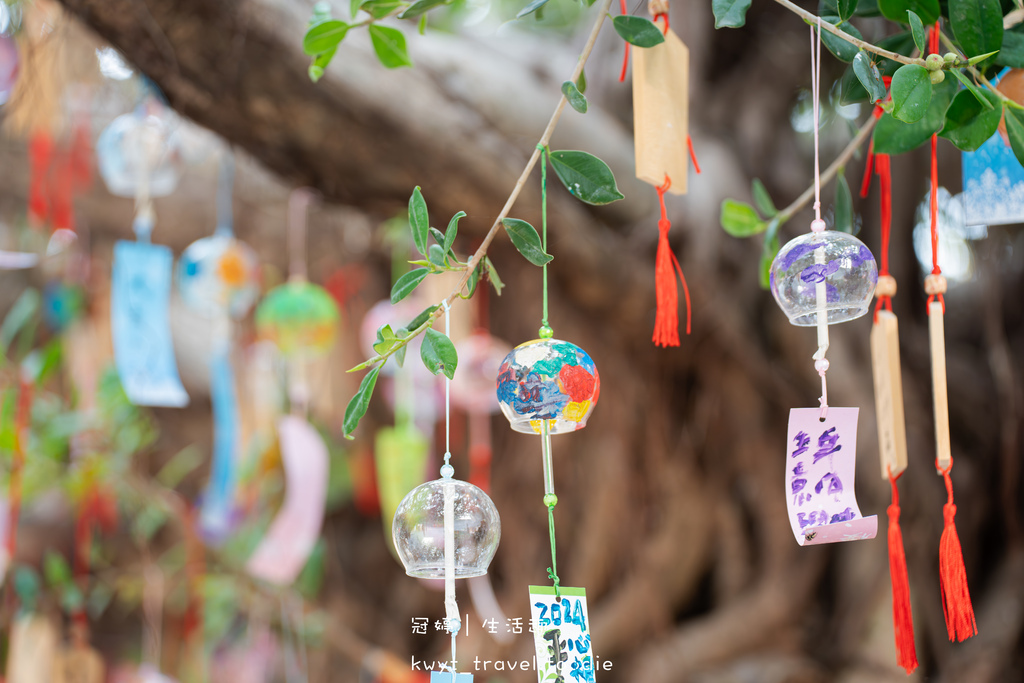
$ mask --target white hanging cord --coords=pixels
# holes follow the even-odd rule
[[[450,669],[452,676],[452,683],[456,682],[456,637],[461,628],[461,624],[455,590],[455,548],[454,509],[455,495],[453,478],[454,468],[450,463],[450,380],[446,375],[445,382],[445,427],[446,449],[444,457],[445,462],[441,469],[441,475],[445,481],[443,485],[444,495],[445,602],[447,626],[451,634],[452,644],[452,661]],[[445,334],[450,338],[450,306],[447,300],[442,300],[445,313]]]
[[[825,221],[821,218],[819,145],[820,110],[819,105],[820,95],[821,17],[817,18],[817,31],[814,26],[810,27],[811,37],[811,64],[813,111],[814,149],[814,176],[815,198],[814,205],[815,217],[811,224],[811,231],[820,235],[826,228]],[[828,410],[826,372],[830,364],[825,357],[829,345],[826,279],[822,278],[816,285],[816,299],[817,307],[816,316],[818,343],[818,348],[813,357],[815,361],[815,369],[821,378],[822,390],[820,401],[822,421],[826,418]],[[824,249],[819,246],[815,251],[815,264],[824,265]]]

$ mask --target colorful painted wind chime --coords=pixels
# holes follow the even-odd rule
[[[187,306],[212,320],[213,346],[209,363],[210,392],[214,418],[214,440],[210,481],[204,494],[198,526],[209,543],[223,542],[233,526],[235,489],[237,480],[239,413],[235,379],[231,361],[232,343],[232,321],[245,317],[254,305],[259,293],[257,257],[251,248],[234,237],[232,208],[234,177],[234,159],[228,151],[222,159],[217,196],[217,226],[213,235],[199,239],[185,249],[178,263],[178,289],[182,300]]]
[[[554,488],[551,443],[551,435],[575,432],[584,427],[599,398],[600,380],[595,363],[583,349],[569,342],[554,339],[548,320],[547,263],[543,267],[542,322],[538,339],[519,345],[502,361],[497,378],[497,396],[502,411],[515,431],[540,435],[545,493],[542,501],[548,510],[549,532],[552,560],[547,572],[553,586],[529,586],[532,621],[537,659],[538,681],[545,681],[552,677],[578,680],[585,683],[594,681],[594,660],[592,652],[585,589],[561,587],[557,569],[554,509],[558,501]],[[542,249],[547,253],[546,170],[546,152],[542,148],[540,157],[542,192]]]
[[[309,282],[306,277],[306,213],[313,194],[307,189],[297,189],[291,193],[288,208],[289,281],[270,291],[257,308],[255,319],[259,337],[273,342],[287,364],[287,384],[291,413],[280,418],[277,426],[286,483],[284,502],[259,545],[247,561],[246,568],[250,574],[277,585],[290,585],[298,576],[319,538],[326,503],[329,462],[327,448],[319,434],[306,418],[310,395],[306,367],[306,359],[327,352],[334,343],[340,315],[333,298],[323,288]]]
[[[850,234],[829,230],[821,218],[818,143],[820,58],[820,19],[817,34],[811,26],[811,60],[815,163],[815,216],[809,233],[788,242],[774,259],[770,271],[770,285],[773,296],[793,325],[817,327],[818,348],[813,356],[815,369],[821,378],[820,408],[797,408],[790,411],[785,481],[788,510],[793,533],[800,545],[806,545],[873,538],[877,530],[876,516],[863,517],[856,500],[854,485],[858,408],[837,408],[828,406],[826,375],[829,363],[825,356],[829,345],[828,325],[857,319],[868,312],[877,280],[877,270],[874,258],[866,246]]]
[[[691,158],[698,175],[700,171],[688,131],[688,82],[689,50],[669,27],[668,0],[652,0],[648,6],[655,23],[663,22],[664,42],[649,48],[637,48],[634,58],[633,77],[633,101],[636,178],[655,186],[661,211],[655,271],[656,295],[656,319],[652,340],[658,347],[679,346],[677,273],[682,284],[687,308],[686,333],[691,331],[691,311],[689,291],[679,263],[668,241],[668,233],[671,226],[665,206],[665,193],[685,194],[687,190],[688,163]],[[630,50],[627,42],[620,82],[625,79]],[[622,12],[626,13],[626,0],[621,0]]]
[[[931,140],[930,235],[931,239],[932,271],[924,280],[924,289],[928,296],[928,309],[936,451],[936,469],[943,478],[947,492],[947,501],[943,507],[944,525],[939,547],[940,569],[940,585],[944,616],[950,640],[962,641],[977,634],[976,622],[968,587],[962,550],[955,524],[956,509],[950,472],[953,464],[950,441],[944,337],[945,294],[947,283],[938,264],[938,190],[937,135],[933,133]],[[939,25],[937,21],[929,36],[929,48],[933,54],[939,50]]]
[[[152,198],[169,195],[176,188],[180,175],[181,155],[172,125],[161,106],[150,96],[135,112],[118,117],[101,134],[97,144],[97,156],[101,175],[112,195],[136,198],[133,226],[137,241],[120,241],[115,244],[111,292],[111,322],[116,368],[126,394],[135,405],[182,407],[190,400],[179,378],[170,334],[169,311],[173,256],[170,249],[149,242],[156,221]]]
[[[445,427],[446,449],[439,479],[421,484],[408,493],[398,506],[392,523],[392,536],[395,548],[409,576],[427,579],[444,579],[445,591],[446,629],[451,635],[452,662],[441,671],[432,671],[431,680],[440,683],[472,683],[472,674],[458,672],[456,638],[462,626],[456,599],[455,580],[485,575],[500,542],[501,526],[498,511],[488,495],[477,486],[454,478],[455,469],[450,462],[450,408],[451,380],[445,376]],[[445,313],[445,334],[450,336],[450,308],[446,299],[442,303]]]

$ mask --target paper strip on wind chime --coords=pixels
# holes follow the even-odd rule
[[[529,586],[531,611],[536,654],[538,681],[542,683],[557,680],[572,681],[576,683],[595,683],[595,674],[585,588],[559,587],[560,598],[556,596],[556,588],[549,586]]]
[[[688,135],[688,81],[689,53],[682,41],[669,29],[667,13],[658,13],[654,19],[664,24],[664,42],[649,48],[636,48],[634,58],[633,81],[634,130],[636,177],[656,187],[661,209],[655,271],[656,295],[656,318],[652,341],[658,346],[679,346],[678,292],[675,280],[677,272],[683,285],[687,309],[686,333],[690,333],[690,313],[689,292],[679,263],[668,242],[669,223],[664,200],[664,193],[686,194],[689,157],[693,154]]]
[[[962,152],[962,166],[963,190],[962,201],[966,226],[1015,224],[1024,222],[1024,168],[1013,153],[1008,140],[1004,124],[1000,124],[1000,129],[974,152]],[[998,77],[992,80],[1004,94],[1018,101],[1024,100],[1024,69],[1005,69]]]

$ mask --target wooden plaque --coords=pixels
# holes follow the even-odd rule
[[[671,179],[670,193],[686,194],[689,159],[687,142],[688,126],[688,79],[689,57],[688,49],[670,29],[663,43],[651,48],[634,48],[633,93],[636,177],[657,187],[664,184],[666,175]]]
[[[946,366],[944,339],[944,327],[943,304],[937,300],[929,303],[929,333],[932,369],[935,435],[938,466],[943,469],[949,466],[951,458],[951,450],[949,426]]]
[[[897,318],[891,311],[879,310],[870,337],[881,468],[882,480],[888,480],[889,469],[894,477],[907,468],[907,445],[900,362]]]

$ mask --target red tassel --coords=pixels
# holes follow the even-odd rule
[[[45,223],[49,215],[48,196],[48,184],[47,177],[49,172],[53,154],[53,143],[48,133],[41,132],[33,135],[29,145],[30,169],[30,182],[28,202],[28,217],[30,225],[38,227]]]
[[[624,57],[622,67],[619,78],[619,82],[624,82],[626,77],[629,62],[630,44],[627,40],[625,43]],[[627,14],[626,0],[620,0],[620,8],[623,15]]]
[[[899,522],[900,512],[898,488],[896,482],[896,478],[889,474],[892,490],[892,503],[887,509],[889,520],[888,537],[889,564],[893,596],[893,616],[897,662],[909,675],[918,667],[915,645],[907,568],[902,533]]]
[[[656,258],[656,295],[657,307],[655,327],[652,341],[658,346],[680,346],[678,331],[678,294],[672,260],[672,254],[668,239],[668,231],[671,225],[668,220],[662,218],[659,222],[659,239]]]
[[[977,627],[968,587],[962,550],[955,524],[956,505],[954,504],[952,484],[949,472],[952,466],[952,459],[945,470],[937,468],[944,478],[948,496],[947,503],[943,506],[944,526],[940,541],[940,586],[945,620],[950,641],[962,641],[977,634]]]

